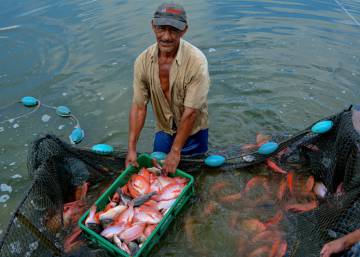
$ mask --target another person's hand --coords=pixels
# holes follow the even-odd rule
[[[322,249],[320,253],[320,257],[329,257],[333,254],[339,253],[347,249],[346,248],[346,247],[344,238],[340,238],[333,241],[331,241],[325,244]]]
[[[129,164],[134,165],[132,166],[138,167],[137,159],[137,155],[136,151],[129,151],[127,155],[125,163],[125,167],[128,167]]]
[[[177,167],[180,161],[180,153],[174,152],[175,151],[170,151],[170,152],[167,156],[164,162],[163,169],[162,169],[166,174],[169,173],[175,173]]]

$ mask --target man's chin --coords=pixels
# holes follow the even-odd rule
[[[172,46],[165,46],[159,45],[159,48],[161,52],[170,53],[174,51],[174,47]]]

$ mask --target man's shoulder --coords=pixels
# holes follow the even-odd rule
[[[150,61],[154,54],[156,50],[156,43],[155,43],[151,45],[144,50],[138,55],[136,59],[137,59],[137,61],[145,62],[146,61]]]
[[[183,42],[184,51],[186,55],[190,60],[192,62],[207,63],[207,59],[205,55],[200,49],[189,42],[185,40],[182,40]]]

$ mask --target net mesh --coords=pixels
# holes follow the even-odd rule
[[[270,139],[279,143],[279,149],[269,156],[261,155],[254,149],[239,146],[210,152],[227,156],[227,161],[221,169],[238,169],[256,165],[270,159],[285,170],[293,170],[297,173],[311,173],[317,181],[321,181],[328,190],[324,198],[318,199],[319,205],[311,210],[300,213],[287,213],[287,224],[291,232],[286,239],[287,245],[286,256],[318,256],[322,246],[327,242],[360,228],[360,137],[358,125],[353,122],[355,113],[351,108],[326,118],[333,121],[334,125],[331,130],[323,134],[313,134],[310,126],[294,136],[275,135]],[[76,226],[70,226],[64,211],[69,203],[76,201],[77,190],[86,184],[87,197],[82,205],[83,209],[78,210],[79,215],[69,215],[77,219],[96,199],[97,195],[91,193],[108,186],[124,167],[125,152],[118,149],[113,154],[106,156],[96,154],[89,150],[76,148],[51,135],[47,135],[33,142],[28,161],[28,169],[32,182],[23,199],[13,214],[0,245],[0,257],[23,256],[108,256],[103,249],[94,249],[88,244],[83,244],[74,251],[64,253],[68,244],[73,244],[83,240]],[[204,155],[197,158],[183,157],[179,168],[190,172],[205,168],[203,163]],[[344,188],[339,193],[339,187]]]

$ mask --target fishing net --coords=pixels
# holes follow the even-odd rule
[[[73,232],[74,227],[65,227],[63,214],[64,204],[73,202],[74,192],[80,186],[88,183],[90,192],[96,188],[100,182],[111,182],[119,173],[122,168],[123,170],[124,159],[120,153],[109,156],[100,156],[90,151],[75,148],[63,142],[54,136],[48,135],[35,141],[32,145],[31,153],[28,160],[28,167],[29,175],[33,181],[21,202],[15,212],[0,244],[0,256],[4,257],[11,256],[59,256],[63,255],[64,245],[69,235]],[[83,247],[82,251],[64,256],[104,256],[104,253],[99,253],[99,251],[91,252],[91,254]],[[80,209],[76,215],[78,219],[85,210],[88,201],[95,201],[89,197],[83,204],[84,208]]]
[[[23,256],[88,256],[107,256],[106,252],[93,246],[85,241],[76,225],[77,220],[99,196],[102,190],[107,188],[123,169],[125,154],[124,150],[118,149],[111,155],[99,155],[88,149],[80,149],[67,144],[53,135],[47,135],[33,142],[28,161],[28,169],[32,182],[22,201],[14,212],[0,244],[0,257]],[[288,229],[286,256],[318,256],[322,246],[327,242],[360,228],[360,135],[354,122],[354,110],[350,109],[323,119],[332,121],[334,125],[327,133],[314,134],[311,129],[314,124],[294,135],[273,135],[265,139],[278,142],[279,146],[276,151],[268,155],[258,153],[259,144],[251,147],[241,145],[220,150],[213,150],[207,154],[220,154],[226,157],[227,161],[220,169],[242,169],[271,161],[281,168],[294,174],[303,173],[311,174],[317,182],[321,182],[327,190],[321,198],[310,195],[310,201],[318,203],[313,208],[292,212],[290,208],[286,209],[284,222]],[[179,167],[189,172],[210,169],[205,166],[203,161],[206,156],[184,157]],[[73,203],[78,203],[76,212],[68,215],[65,210]],[[70,252],[64,252],[69,245],[74,245],[81,243]],[[281,174],[289,181],[288,174]],[[86,198],[80,196],[85,192]]]

